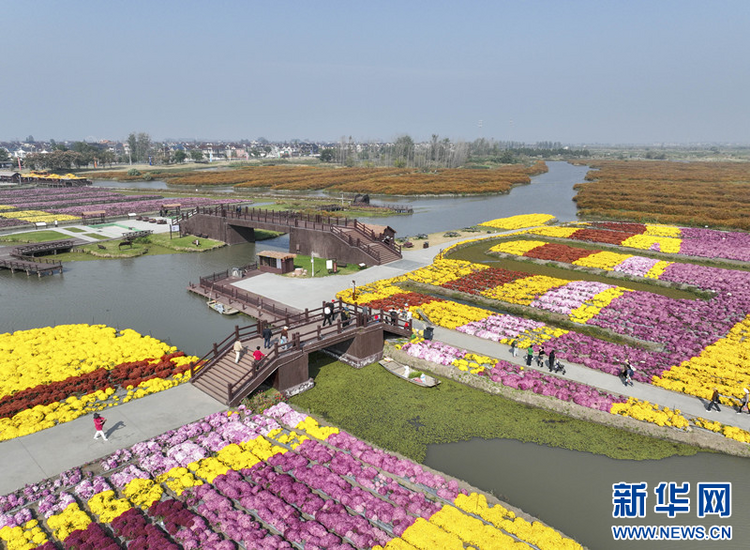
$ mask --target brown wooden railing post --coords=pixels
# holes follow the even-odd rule
[[[239,327],[238,325],[235,325],[235,331],[234,329],[235,334],[235,338],[238,339],[240,338]]]
[[[319,325],[316,327],[317,333],[317,338],[320,339],[321,339],[321,329],[322,329],[321,325]]]
[[[215,357],[218,356],[218,348],[217,343],[213,343],[213,352]]]

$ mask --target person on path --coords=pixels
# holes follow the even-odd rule
[[[288,335],[288,326],[283,326],[283,327],[280,333],[280,342],[283,346],[282,349],[285,350],[287,349]]]
[[[533,350],[533,346],[531,345],[530,344],[527,350],[526,364],[527,366],[531,366],[534,353]]]
[[[536,359],[538,368],[542,368],[544,366],[544,362],[545,352],[543,348],[540,348],[539,352]]]
[[[517,356],[517,342],[514,338],[514,340],[512,340],[510,346],[510,350],[512,354],[513,358]]]
[[[96,431],[93,439],[97,439],[100,435],[104,441],[108,441],[108,439],[103,431],[103,427],[107,420],[96,412],[93,417],[94,426]]]
[[[333,311],[332,307],[330,303],[326,302],[323,309],[324,317],[323,321],[322,326],[326,326],[326,322],[327,323],[332,326],[332,319]]]
[[[736,414],[741,414],[743,408],[746,408],[750,415],[750,406],[748,405],[750,396],[750,392],[747,388],[743,388],[744,394],[740,402],[739,407]]]
[[[718,388],[714,388],[711,398],[710,402],[706,408],[707,411],[711,411],[715,407],[716,412],[722,412],[719,406],[720,394]]]
[[[551,350],[549,354],[548,359],[549,369],[551,373],[555,367],[556,356],[556,352],[554,349],[552,350]]]
[[[350,313],[347,307],[342,312],[341,314],[342,326],[345,327],[349,326],[350,322]]]
[[[257,365],[258,364],[262,361],[261,360],[266,356],[261,351],[261,347],[257,346],[255,351],[253,353],[253,358]]]
[[[263,329],[262,331],[262,335],[264,339],[264,348],[266,348],[267,349],[271,347],[272,330],[268,324],[266,324]]]
[[[619,374],[618,376],[623,384],[626,388],[629,384],[629,380],[628,369],[627,365],[623,365],[622,369]]]
[[[233,350],[235,353],[235,364],[239,363],[240,358],[245,348],[244,347],[239,339],[236,339],[236,340],[233,346]]]

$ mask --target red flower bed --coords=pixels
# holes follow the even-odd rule
[[[62,401],[72,395],[83,395],[109,388],[126,387],[130,385],[135,386],[146,380],[157,377],[166,378],[190,370],[188,365],[179,367],[172,362],[173,358],[185,356],[184,352],[176,352],[162,356],[159,362],[153,365],[147,360],[130,363],[123,363],[109,370],[103,368],[78,376],[47,384],[25,389],[0,399],[0,418],[9,418],[22,411],[38,405],[48,405],[52,403]]]
[[[448,282],[442,285],[445,288],[473,294],[479,294],[486,289],[493,288],[522,278],[529,277],[528,273],[513,271],[500,268],[490,268],[485,270],[475,272],[460,279]]]
[[[632,236],[641,234],[643,232],[634,232],[616,231],[601,229],[592,229],[586,228],[577,231],[569,237],[570,239],[619,245],[624,241]]]
[[[595,222],[591,224],[598,228],[617,231],[632,232],[635,234],[643,234],[646,230],[646,224],[621,222]]]
[[[366,304],[373,310],[384,310],[388,311],[392,309],[405,309],[410,306],[419,306],[440,299],[414,292],[408,292],[369,302]]]
[[[544,245],[533,249],[524,254],[525,257],[562,262],[571,263],[577,260],[588,256],[597,252],[596,250],[588,250],[557,243],[548,243]]]

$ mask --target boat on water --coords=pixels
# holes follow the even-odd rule
[[[414,384],[425,387],[436,387],[440,382],[440,380],[419,371],[413,369],[407,365],[404,365],[396,361],[389,357],[385,357],[378,363],[390,372],[395,375]]]
[[[219,302],[214,299],[207,301],[208,307],[221,314],[226,315],[233,315],[239,313],[239,310],[236,309]]]

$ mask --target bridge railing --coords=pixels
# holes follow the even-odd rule
[[[289,317],[286,320],[268,324],[274,332],[279,331],[282,325],[287,326],[291,337],[284,348],[277,343],[274,348],[273,357],[286,355],[286,352],[302,351],[306,345],[317,344],[329,336],[357,327],[366,327],[382,322],[404,336],[411,334],[412,322],[390,314],[383,310],[375,311],[366,306],[347,305],[340,300],[334,304],[334,322],[325,327],[322,326],[324,306]],[[261,320],[254,324],[242,327],[236,326],[234,332],[218,343],[214,343],[212,349],[191,366],[191,379],[196,380],[225,355],[231,351],[236,340],[247,341],[261,337],[264,324]],[[253,379],[247,376],[228,388],[228,396],[234,394]],[[342,312],[346,309],[349,316],[347,321],[342,320]],[[261,364],[261,367],[270,361],[271,352]]]

